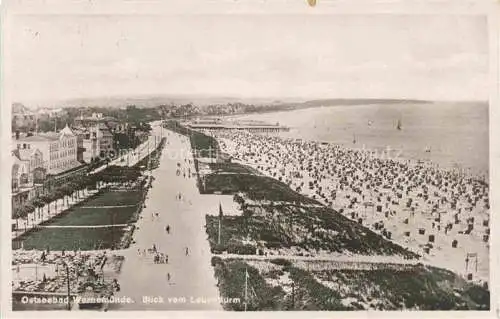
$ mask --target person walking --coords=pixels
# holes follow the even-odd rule
[[[187,246],[185,249],[185,255],[188,256],[189,254],[189,250]]]
[[[169,272],[167,272],[167,273],[167,280],[170,284],[171,276]]]

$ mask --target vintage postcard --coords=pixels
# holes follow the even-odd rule
[[[93,317],[106,314],[118,317],[165,315],[215,317],[242,312],[272,311],[265,315],[328,316],[324,311],[340,312],[347,316],[389,316],[388,311],[434,311],[429,315],[494,317],[498,305],[497,286],[498,258],[495,249],[495,189],[498,185],[498,104],[498,5],[488,1],[399,3],[312,1],[126,1],[87,2],[55,1],[6,1],[3,5],[2,28],[2,276],[2,311],[6,317]]]

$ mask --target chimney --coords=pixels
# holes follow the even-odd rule
[[[17,129],[15,133],[16,139],[17,140],[19,140],[20,136],[20,131],[18,130]]]

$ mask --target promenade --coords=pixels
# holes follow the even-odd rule
[[[218,297],[216,282],[210,262],[211,255],[204,227],[207,208],[199,193],[195,183],[195,178],[185,177],[181,174],[177,175],[178,163],[181,170],[194,169],[191,159],[189,142],[186,138],[170,132],[167,137],[167,143],[160,159],[160,167],[152,172],[154,180],[146,200],[146,205],[138,222],[134,236],[135,244],[123,252],[125,260],[119,280],[122,289],[116,295],[133,298],[134,303],[114,304],[109,305],[109,310],[221,310],[220,304],[215,301]],[[154,244],[160,253],[168,254],[168,264],[154,264],[152,255],[147,252]],[[170,235],[164,228],[170,225]],[[203,299],[211,301],[204,303],[199,301]],[[189,256],[185,252],[187,246],[189,250]],[[181,200],[177,197],[181,193]]]

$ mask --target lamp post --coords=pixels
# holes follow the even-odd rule
[[[71,309],[71,297],[70,284],[69,271],[69,267],[67,263],[65,262],[63,262],[64,265],[66,269],[67,288],[67,290],[68,304],[67,302],[68,311],[72,310]]]

